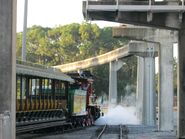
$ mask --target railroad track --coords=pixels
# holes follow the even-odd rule
[[[100,139],[103,134],[105,131],[107,127],[107,126],[106,124],[100,132],[98,136],[97,135],[97,139]]]
[[[109,138],[114,139],[128,139],[127,135],[129,131],[127,127],[124,125],[118,125],[120,126],[116,125],[118,126],[114,125],[104,125],[101,130],[99,129],[98,128],[99,132],[99,135],[98,133],[96,137],[92,137],[92,139],[105,139]]]

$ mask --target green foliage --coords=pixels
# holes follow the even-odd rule
[[[108,95],[109,87],[108,88],[109,84],[109,64],[103,64],[105,65],[96,66],[98,67],[93,67],[91,70],[94,76],[95,82],[94,81],[95,92],[100,96],[104,95],[104,94]]]
[[[129,95],[126,89],[126,86],[134,86],[134,88],[135,90],[132,90],[132,92],[136,93],[136,83],[137,71],[137,57],[133,56],[132,57],[128,57],[124,59],[121,60],[125,63],[123,66],[118,72],[118,96],[122,96],[124,97],[125,95]],[[118,97],[118,101],[120,101],[121,97]]]
[[[17,59],[21,59],[22,49],[22,33],[17,33],[17,37],[16,46],[16,57]]]
[[[55,27],[56,28],[46,28],[39,26],[34,26],[28,29],[27,34],[27,42],[26,46],[27,50],[27,61],[51,66],[52,65],[58,65],[85,59],[98,55],[103,54],[114,49],[121,47],[128,43],[128,40],[124,38],[112,38],[112,28],[108,27],[101,29],[95,24],[87,23],[85,22],[81,24],[75,23],[67,25]],[[126,64],[119,72],[118,75],[118,92],[119,96],[124,96],[125,92],[124,89],[126,85],[135,85],[136,79],[136,66],[137,66],[135,57],[131,57],[124,60]],[[94,67],[90,69],[95,77],[95,87],[97,95],[108,94],[109,74],[109,64],[105,64],[97,67]],[[19,60],[21,56],[22,42],[22,33],[17,33],[17,44],[16,55]]]

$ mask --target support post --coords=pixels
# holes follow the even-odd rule
[[[144,77],[144,105],[143,110],[144,108],[143,113],[143,124],[146,125],[154,126],[155,124],[155,108],[154,110],[155,106],[154,104],[155,96],[155,92],[154,88],[155,84],[154,85],[155,79],[155,61],[154,57],[144,57],[144,74],[145,72]]]
[[[159,130],[164,131],[172,131],[173,129],[173,43],[169,42],[171,40],[164,39],[166,40],[161,40],[160,43],[161,45],[159,55],[159,92],[158,96],[159,114]]]
[[[16,9],[17,5],[16,0],[0,0],[0,48],[1,46],[0,53],[0,104],[0,139],[15,139],[15,116],[16,118],[15,111],[15,105],[16,107],[15,100],[15,78],[16,72],[15,68],[16,64],[15,49],[16,27]]]
[[[26,61],[26,40],[27,26],[27,18],[28,4],[28,0],[25,0],[24,11],[24,20],[23,27],[22,42],[22,61]]]
[[[159,96],[158,94],[159,100],[159,126],[159,130],[164,131],[169,131],[173,130],[173,43],[178,41],[177,40],[176,31],[165,30],[152,28],[117,28],[113,29],[113,36],[117,37],[121,37],[125,36],[133,39],[146,41],[155,42],[160,44],[159,63]]]
[[[177,137],[183,139],[185,139],[185,53],[184,55],[185,51],[185,29],[181,29],[180,31],[179,29],[179,38],[178,53],[179,51],[178,58],[179,62],[178,63],[178,80],[179,82],[177,83],[178,87],[178,91],[177,95],[178,99],[178,104],[177,102],[178,107],[177,130]]]
[[[136,98],[137,104],[136,106],[137,110],[137,117],[143,125],[144,124],[143,120],[144,121],[143,117],[144,119],[143,113],[144,115],[143,111],[144,105],[144,73],[145,75],[144,70],[144,59],[143,57],[139,57],[138,55],[137,60],[137,91],[136,89],[137,94]]]
[[[114,61],[110,62],[109,67],[109,104],[112,108],[112,106],[114,107],[117,103],[117,71],[123,66],[123,62],[119,60],[118,61]]]
[[[139,56],[138,58],[137,85],[137,116],[140,120],[142,124],[147,125],[154,126],[155,124],[155,86],[155,57],[157,54],[156,50],[158,50],[158,44],[154,43],[146,42],[139,42],[135,41],[130,43],[130,46],[136,46],[131,49],[135,50],[136,55]],[[140,50],[140,54],[139,52]]]

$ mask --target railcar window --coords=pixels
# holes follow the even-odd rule
[[[22,77],[22,99],[26,99],[26,78],[24,77]]]
[[[65,94],[65,86],[64,82],[60,81],[56,80],[58,81],[55,81],[55,90],[56,96],[64,96]]]
[[[20,111],[21,107],[21,99],[20,101],[21,97],[21,88],[20,90],[21,86],[21,81],[20,76],[17,75],[16,78],[16,110],[19,111]]]
[[[32,79],[28,79],[29,81],[29,87],[28,85],[29,91],[29,95],[31,98],[32,94],[32,83],[33,85]]]
[[[66,90],[65,83],[63,82],[61,82],[61,88],[63,96],[65,95],[65,88]]]
[[[53,104],[52,97],[52,80],[50,78],[48,81],[48,88],[50,91],[48,93],[49,100],[48,98],[49,102],[49,106],[47,107],[52,108]]]
[[[30,93],[29,94],[33,96],[35,95],[36,89],[35,90],[36,86],[36,79],[31,79],[30,87],[29,91],[30,89]]]
[[[21,85],[20,76],[17,76],[16,81],[16,90],[17,96],[16,94],[17,98],[16,96],[17,99],[21,99],[21,88],[20,90]]]
[[[39,79],[35,79],[35,84],[32,89],[33,89],[33,93],[37,95],[38,97],[39,93]]]

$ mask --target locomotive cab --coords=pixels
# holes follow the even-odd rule
[[[68,101],[70,102],[69,107],[72,117],[71,119],[74,120],[76,119],[79,120],[79,116],[81,116],[82,120],[81,118],[80,121],[83,121],[82,125],[84,124],[88,126],[94,124],[94,122],[100,115],[100,111],[99,107],[97,107],[96,99],[96,95],[94,94],[93,83],[93,78],[92,74],[88,71],[84,71],[86,72],[76,73],[69,73],[68,75],[72,77],[75,81],[75,83],[71,85],[70,89],[75,89],[75,91],[80,90],[84,92],[83,96],[82,94],[78,96],[72,96],[74,101]],[[77,114],[74,112],[76,111],[80,112]],[[84,111],[84,105],[85,107],[86,114]],[[71,99],[71,94],[70,97]],[[81,109],[81,113],[80,111]],[[75,123],[77,123],[76,121]],[[71,104],[72,103],[74,104]]]

